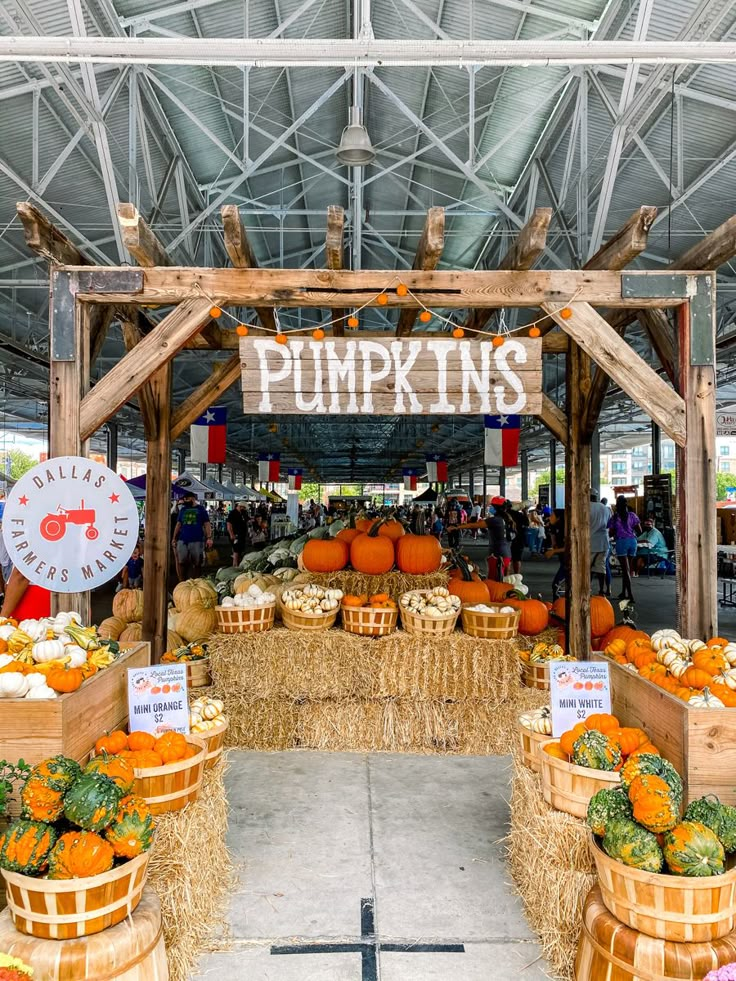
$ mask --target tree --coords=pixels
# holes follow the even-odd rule
[[[303,482],[299,494],[299,500],[303,502],[312,499],[316,502],[319,502],[320,498],[320,487],[321,485],[315,482]]]
[[[716,496],[718,501],[723,501],[728,499],[728,489],[736,487],[736,475],[729,472],[716,472]]]
[[[535,479],[531,495],[532,500],[537,500],[539,495],[539,486],[551,483],[550,482],[551,471],[547,470],[538,474]],[[564,486],[565,482],[565,472],[564,468],[556,468],[556,482],[558,487]]]
[[[6,453],[6,457],[10,459],[10,472],[9,476],[16,481],[36,465],[38,461],[33,458],[28,454],[19,449],[12,449]]]

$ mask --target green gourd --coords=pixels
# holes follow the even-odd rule
[[[64,805],[64,816],[73,824],[88,831],[101,831],[111,823],[117,812],[122,795],[121,791],[111,779],[99,773],[89,773],[81,776],[73,785],[66,795]]]
[[[674,803],[677,808],[681,807],[683,799],[683,789],[682,780],[672,764],[667,760],[656,754],[643,753],[630,756],[621,769],[621,782],[623,787],[627,792],[634,779],[638,776],[649,774],[661,777],[668,785],[672,793]]]
[[[0,867],[9,871],[33,876],[39,874],[46,865],[48,856],[57,838],[55,829],[46,823],[21,819],[11,825],[0,838]]]
[[[626,794],[619,788],[603,788],[594,794],[590,799],[587,812],[587,822],[594,834],[600,837],[604,836],[611,821],[618,818],[631,819],[633,813],[631,804]]]
[[[723,874],[725,870],[725,854],[724,849],[715,833],[703,824],[693,821],[684,821],[665,833],[663,851],[667,866],[673,874],[691,877],[705,877]]]
[[[698,822],[711,829],[718,837],[726,853],[736,852],[736,807],[722,803],[715,795],[709,795],[690,802],[685,812],[683,820]]]
[[[129,859],[137,856],[151,847],[155,825],[153,818],[147,804],[142,798],[131,795],[122,799],[117,814],[103,834],[112,846],[116,857]]]
[[[619,747],[600,731],[591,730],[582,733],[573,744],[572,763],[581,766],[604,771],[614,771],[621,763],[622,759]]]
[[[602,844],[604,851],[613,859],[633,868],[649,872],[661,872],[664,862],[663,854],[655,835],[634,822],[624,818],[616,818],[609,822]]]

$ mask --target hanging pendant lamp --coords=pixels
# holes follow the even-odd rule
[[[351,107],[351,122],[343,131],[339,147],[336,151],[336,157],[340,163],[347,166],[362,167],[372,163],[375,158],[376,154],[367,131],[361,120],[361,110],[357,107]]]

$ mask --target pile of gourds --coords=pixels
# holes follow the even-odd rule
[[[632,727],[622,727],[617,717],[607,713],[593,714],[561,735],[559,741],[546,744],[543,751],[554,757],[587,768],[605,771],[620,771],[628,758],[642,754],[659,754],[658,750],[643,730]]]
[[[170,730],[157,737],[145,731],[134,731],[128,734],[121,730],[116,730],[97,739],[95,750],[99,757],[104,758],[108,756],[116,760],[122,760],[127,766],[137,769],[149,769],[180,762],[193,757],[199,752],[198,747],[192,743],[187,742],[185,736],[178,732]]]
[[[277,597],[275,593],[254,582],[249,584],[246,589],[237,591],[233,597],[228,596],[222,597],[221,606],[225,608],[254,609],[273,606],[276,604]]]
[[[281,595],[281,604],[284,609],[305,614],[322,616],[338,609],[344,594],[341,590],[324,588],[315,584],[308,584],[303,587],[285,590]]]
[[[590,799],[586,820],[606,853],[618,862],[646,872],[662,872],[689,877],[705,877],[723,874],[726,869],[726,854],[736,852],[736,808],[723,804],[715,797],[704,797],[691,801],[681,818],[682,780],[670,762],[653,753],[632,754],[621,768],[621,787],[601,789]]]
[[[519,650],[519,656],[521,660],[530,663],[542,664],[552,661],[574,661],[577,659],[572,656],[566,655],[563,648],[558,644],[551,644],[542,642],[538,642],[530,648],[523,648]]]
[[[82,627],[79,614],[64,611],[54,618],[26,619],[19,623],[11,619],[0,618],[0,698],[54,699],[58,694],[76,691],[85,680],[114,662],[119,652],[117,643],[100,637],[94,627]]]
[[[462,605],[461,599],[457,595],[452,595],[448,589],[442,586],[438,586],[426,591],[412,590],[401,594],[400,603],[401,608],[411,614],[435,618],[447,618],[456,616]]]
[[[339,571],[350,565],[355,571],[371,575],[385,574],[396,566],[403,573],[413,575],[429,574],[440,570],[443,561],[441,545],[434,536],[407,534],[402,523],[392,518],[384,519],[358,518],[353,528],[342,528],[335,537],[308,538],[299,557],[299,567],[309,572],[324,573]]]
[[[132,793],[135,777],[132,765],[117,756],[103,754],[92,758],[83,770],[73,759],[58,756],[45,760],[32,768],[21,791],[22,815],[0,837],[0,868],[35,877],[46,875],[50,879],[68,879],[89,877],[108,871],[115,865],[136,857],[149,849],[153,841],[154,821],[146,802]]]
[[[190,643],[174,650],[170,650],[164,653],[161,659],[162,663],[183,663],[201,660],[208,657],[208,645],[199,643]]]
[[[397,603],[386,593],[377,593],[372,595],[364,594],[346,594],[342,599],[342,606],[350,608],[363,608],[393,610],[397,610]]]
[[[650,636],[641,631],[631,631],[627,634],[610,637],[603,652],[657,686],[679,698],[695,708],[713,708],[736,707],[736,644],[719,636],[706,641],[684,639],[674,630],[663,628]]]
[[[190,702],[190,711],[189,720],[191,732],[197,734],[204,733],[216,727],[226,721],[224,713],[224,702],[220,699],[207,696],[200,696]]]
[[[493,607],[479,602],[478,604],[470,605],[465,608],[473,612],[498,615],[501,614],[513,614],[517,611],[514,607],[510,606]]]
[[[520,714],[519,721],[521,725],[533,732],[546,735],[552,735],[552,728],[551,711],[550,706],[544,706],[540,708],[527,713]]]

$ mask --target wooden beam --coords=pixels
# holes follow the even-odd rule
[[[412,269],[428,271],[435,270],[440,260],[444,248],[445,226],[445,209],[441,207],[431,207],[427,213],[423,230],[417,248],[413,263]],[[407,309],[401,311],[398,321],[396,335],[403,336],[409,334],[415,322],[417,314],[417,309]]]
[[[638,320],[646,332],[664,370],[670,381],[674,384],[676,380],[676,359],[674,337],[674,331],[664,310],[640,310],[638,314]]]
[[[591,444],[582,429],[583,411],[590,384],[590,358],[577,343],[571,343],[566,363],[566,398],[569,423],[569,437],[566,449],[566,513],[565,536],[567,575],[566,619],[568,651],[580,660],[589,659],[591,630],[590,621],[591,554],[590,543],[590,504]]]
[[[170,265],[171,261],[165,248],[147,224],[134,204],[122,202],[117,205],[118,221],[122,232],[123,244],[139,265],[143,267],[162,266]]]
[[[552,208],[537,208],[528,221],[519,231],[518,235],[499,265],[499,269],[512,270],[529,270],[545,249],[548,229],[553,212]],[[471,334],[484,329],[491,317],[491,311],[484,309],[475,309],[470,311],[465,324],[466,331]]]
[[[139,408],[143,422],[145,440],[157,439],[159,421],[156,411],[154,396],[149,382],[146,382],[140,389],[137,394]],[[127,352],[132,352],[144,336],[136,322],[131,318],[121,317],[120,323],[124,344]]]
[[[128,400],[142,388],[154,372],[170,361],[193,334],[197,333],[208,320],[212,302],[202,298],[181,304],[166,317],[99,381],[95,387],[83,400],[80,411],[80,426],[83,440],[88,438]]]
[[[237,205],[224,205],[221,209],[221,216],[223,224],[225,247],[234,268],[258,269],[258,263],[250,243],[238,209]],[[266,333],[276,333],[278,329],[273,308],[253,305],[262,327]],[[260,333],[258,327],[252,327],[251,332]]]
[[[217,401],[228,388],[238,380],[241,371],[240,354],[235,354],[226,362],[220,362],[214,365],[210,374],[204,382],[196,389],[173,411],[171,421],[171,438],[172,444],[207,407]]]
[[[327,211],[327,225],[325,247],[325,252],[327,263],[327,268],[334,270],[342,269],[344,260],[344,211],[342,207],[334,205],[329,205]],[[345,321],[344,317],[346,312],[344,308],[337,308],[333,311],[332,330],[333,336],[344,337]]]
[[[543,393],[542,398],[542,409],[539,416],[540,420],[554,437],[565,447],[568,441],[568,418],[563,410],[556,405],[549,396]]]
[[[605,372],[679,445],[684,445],[686,439],[685,406],[682,398],[647,364],[627,345],[623,344],[615,331],[589,304],[577,302],[569,303],[570,316],[566,319],[560,316],[560,311],[546,303],[542,307],[559,325],[598,365]]]

